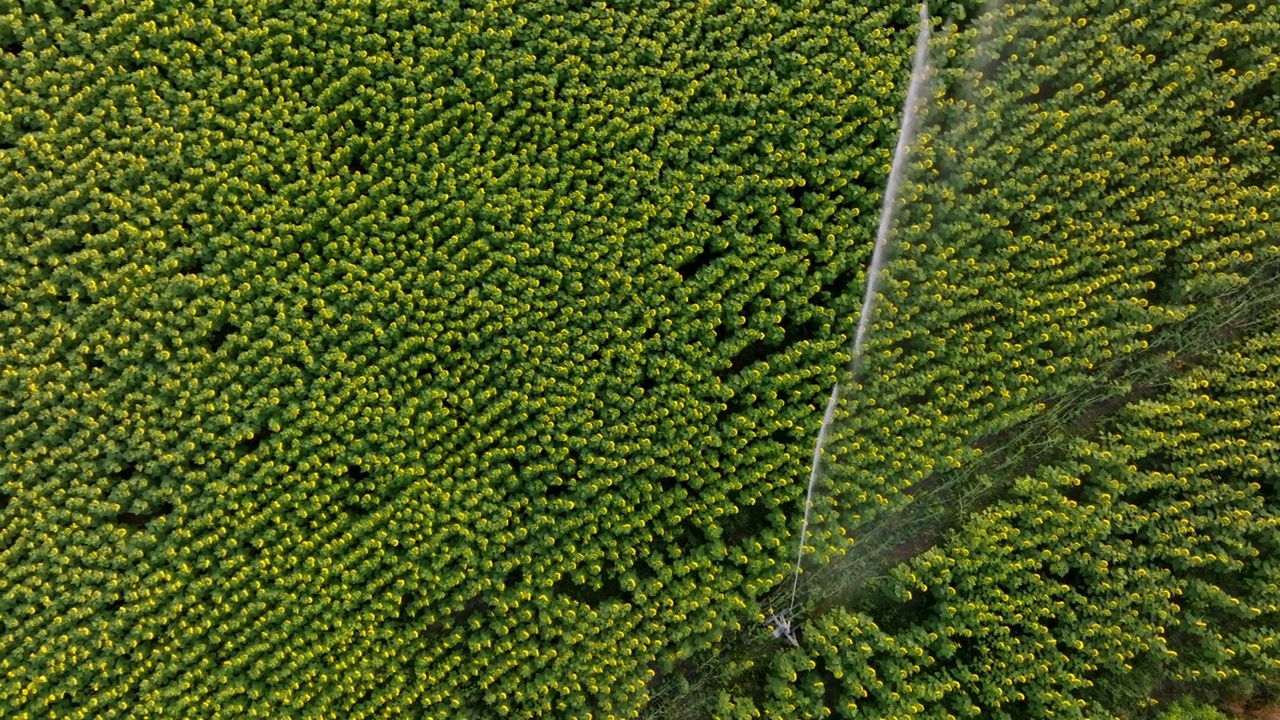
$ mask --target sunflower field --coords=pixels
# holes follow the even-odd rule
[[[982,470],[1049,410],[1099,414],[1090,398],[1141,370],[1144,384],[1042,456],[988,482],[1003,493],[859,595],[812,614],[798,648],[734,661],[709,687],[700,662],[754,634],[792,567],[814,439],[832,383],[843,380],[910,68],[918,6],[896,0],[633,0],[605,1],[40,0],[0,6],[0,718],[617,718],[686,712],[721,717],[1103,717],[1142,702],[1116,684],[1131,669],[1190,683],[1276,674],[1276,402],[1280,184],[1280,6],[1262,2],[951,2],[933,6],[935,71],[868,360],[832,453],[843,516],[852,524],[908,508],[919,487]]]

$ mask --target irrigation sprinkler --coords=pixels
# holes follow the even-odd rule
[[[918,121],[918,107],[928,69],[929,15],[927,2],[921,2],[919,16],[919,27],[908,90],[903,109],[899,135],[883,200],[881,217],[867,275],[867,281],[850,361],[851,384],[855,386],[874,309],[878,283],[887,259],[887,246],[897,213],[902,183],[911,144],[914,140]],[[764,622],[772,626],[774,638],[786,638],[794,647],[800,647],[792,625],[796,614],[797,593],[813,504],[813,494],[821,475],[821,463],[840,396],[840,386],[838,381],[833,386],[815,446],[805,503],[805,507],[789,605],[786,610],[773,615]]]

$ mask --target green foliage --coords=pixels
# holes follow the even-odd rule
[[[786,572],[802,482],[822,402],[844,363],[897,122],[916,10],[906,3],[708,1],[574,5],[545,2],[185,3],[151,1],[0,6],[0,705],[10,717],[628,717],[647,706],[654,678],[747,624]],[[1275,7],[1148,7],[1051,13],[1001,51],[995,98],[942,102],[935,119],[957,135],[928,144],[920,160],[948,181],[918,183],[868,379],[839,450],[852,515],[901,502],[908,485],[973,460],[976,441],[1037,413],[1037,398],[1079,387],[1214,296],[1243,287],[1273,247],[1276,52],[1255,40],[1278,21]],[[825,664],[781,656],[761,700],[712,693],[725,717],[824,715],[831,698],[903,714],[1027,695],[1023,710],[1067,709],[1093,681],[1140,657],[1176,665],[1188,677],[1265,669],[1274,644],[1251,613],[1270,620],[1268,565],[1240,560],[1266,544],[1263,491],[1216,481],[1215,469],[1271,471],[1224,445],[1236,429],[1210,424],[1218,449],[1164,427],[1177,468],[1154,463],[1142,489],[1178,511],[1153,521],[1120,501],[1114,465],[1098,464],[1091,535],[1063,495],[1064,475],[1042,474],[967,536],[1002,543],[1011,518],[1034,528],[1036,547],[1076,547],[1092,554],[1069,567],[1095,578],[1104,559],[1159,595],[1130,598],[1119,583],[1097,605],[1007,568],[961,541],[914,564],[917,579],[952,568],[950,552],[973,552],[971,600],[955,630],[882,629],[849,610],[831,613]],[[1060,656],[1035,647],[1059,601],[1085,619],[1066,629],[1100,655]],[[1103,521],[1171,539],[1145,555],[1101,541]],[[993,657],[939,661],[965,631],[996,643]],[[1016,688],[969,680],[987,662],[1022,668]],[[1036,97],[1015,99],[1024,65],[1046,75]],[[1186,411],[1149,408],[1130,419],[1155,427]],[[996,590],[1007,580],[1036,588],[1018,605]],[[1050,32],[1059,40],[1040,50],[1016,44]],[[908,573],[893,590],[926,593]],[[964,35],[937,50],[968,53]],[[1152,633],[1153,617],[1179,636]]]
[[[630,715],[643,705],[652,673],[723,632],[782,574],[792,486],[815,411],[847,345],[849,282],[833,279],[862,252],[892,141],[905,7],[813,2],[784,12],[767,2],[563,7],[553,3],[247,3],[192,5],[164,2],[5,7],[0,65],[0,490],[3,494],[0,665],[0,704],[25,717],[224,716],[457,716]]]
[[[1274,391],[1280,381],[1280,332],[1271,331],[1174,380],[1166,395],[1134,403],[1107,420],[1095,440],[1078,440],[1067,457],[1019,481],[1010,496],[969,520],[942,544],[895,568],[882,589],[892,601],[866,615],[837,609],[806,625],[804,648],[777,657],[769,675],[767,716],[793,715],[821,705],[807,689],[835,682],[838,716],[907,717],[1109,717],[1143,703],[1159,679],[1219,683],[1266,680],[1280,668],[1280,583],[1274,558],[1280,556],[1280,474],[1274,461],[1280,429],[1280,401]]]
[[[1278,126],[1262,108],[1275,101],[1278,56],[1268,44],[1247,44],[1243,38],[1264,37],[1280,20],[1277,6],[1197,4],[1194,10],[1149,3],[1102,11],[1058,4],[1012,3],[968,30],[942,36],[939,89],[924,121],[913,192],[904,209],[897,254],[860,387],[848,403],[827,464],[843,515],[825,530],[859,536],[869,516],[917,527],[908,490],[941,486],[963,500],[1033,470],[1040,457],[1018,443],[1051,445],[1077,422],[1130,402],[1133,376],[1173,372],[1233,335],[1257,330],[1242,308],[1275,307],[1272,282],[1279,257],[1272,221],[1280,195],[1273,169]],[[1141,701],[1162,666],[1130,665],[1128,680],[1106,688],[1108,705]],[[885,612],[902,626],[928,611],[905,587],[891,587]],[[1024,611],[1056,618],[1060,599],[1051,594],[1027,599]],[[1071,678],[1040,671],[1097,706],[1103,689],[1084,691]],[[850,555],[856,560],[882,552],[874,536],[860,536]],[[1063,688],[1049,688],[1041,706],[1019,708],[1012,717],[1039,717]],[[982,477],[983,455],[996,456],[999,474]],[[764,714],[793,716],[805,706],[782,704]],[[708,662],[733,653],[728,643],[707,652]],[[768,683],[755,674],[744,674],[738,687]],[[901,704],[876,709],[915,717]],[[1113,643],[1135,639],[1117,626]],[[666,708],[676,717],[687,696]],[[987,605],[1001,610],[999,595]]]
[[[855,505],[901,493],[901,477],[913,484],[973,458],[972,445],[1043,411],[1040,401],[1065,396],[1142,354],[1162,329],[1181,324],[1225,294],[1248,286],[1257,269],[1278,259],[1272,219],[1280,194],[1273,170],[1280,126],[1258,106],[1273,99],[1280,52],[1244,40],[1263,36],[1280,18],[1274,6],[1233,7],[1204,2],[1198,11],[1168,9],[1161,3],[1130,5],[1105,14],[1049,3],[1004,3],[996,18],[951,38],[942,55],[938,96],[924,122],[914,191],[906,198],[898,255],[873,339],[879,355],[868,359],[861,397],[848,410],[847,439],[833,442]]]
[[[1228,717],[1218,710],[1210,706],[1202,705],[1184,699],[1172,705],[1159,716],[1160,720],[1228,720]]]

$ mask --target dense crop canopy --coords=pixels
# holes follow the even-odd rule
[[[826,393],[844,364],[904,87],[916,7],[894,2],[707,0],[672,2],[90,2],[75,9],[49,1],[0,8],[0,705],[16,717],[631,717],[646,705],[654,676],[748,621],[786,571],[807,459]],[[877,360],[841,441],[842,480],[857,508],[897,503],[909,484],[975,457],[974,441],[1034,414],[1037,398],[1088,383],[1095,368],[1139,352],[1153,331],[1193,316],[1197,304],[1242,286],[1274,249],[1276,62],[1264,32],[1280,23],[1275,8],[1199,5],[1174,11],[1155,3],[1103,12],[1069,7],[1026,15],[988,67],[982,102],[939,93],[886,309],[875,331]],[[970,36],[958,34],[936,48],[966,64]],[[1235,590],[1209,581],[1195,595],[1207,609]]]
[[[1280,333],[1271,330],[1175,379],[1166,394],[1134,404],[1105,421],[1094,440],[1077,442],[1064,459],[1020,480],[1008,498],[964,524],[946,542],[895,568],[880,597],[861,613],[839,609],[806,626],[806,648],[779,656],[770,669],[765,717],[817,717],[823,704],[841,716],[904,718],[998,717],[1107,717],[1145,697],[1157,681],[1256,681],[1274,677],[1280,665],[1280,578],[1275,558],[1280,556],[1280,466],[1276,462],[1280,433]],[[748,699],[721,702],[750,707]]]

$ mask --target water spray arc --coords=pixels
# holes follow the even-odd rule
[[[904,103],[899,134],[883,199],[881,217],[867,274],[867,281],[854,340],[849,369],[850,381],[855,387],[860,372],[865,343],[873,315],[879,281],[887,260],[889,239],[896,217],[910,146],[915,138],[918,122],[918,109],[928,71],[928,44],[930,36],[928,2],[921,2],[919,17],[919,26],[907,95]],[[821,475],[822,460],[840,396],[840,385],[838,380],[833,386],[815,445],[805,503],[805,508],[788,609],[768,618],[765,624],[772,625],[775,638],[784,638],[795,647],[799,646],[792,624],[796,607],[799,581],[813,505],[813,494]]]

